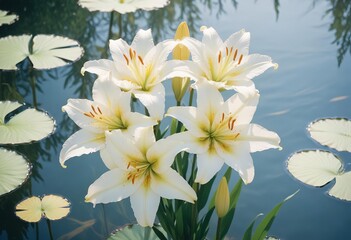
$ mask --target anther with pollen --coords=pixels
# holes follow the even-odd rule
[[[233,60],[234,61],[235,61],[238,51],[238,49],[236,49],[234,53]]]
[[[221,51],[219,51],[218,58],[218,63],[220,63],[221,59]]]
[[[238,63],[239,66],[243,58],[243,55],[241,53]]]
[[[98,115],[102,115],[102,112],[100,108],[99,107],[95,108],[92,104],[91,107],[92,111],[83,113],[86,116],[92,118],[94,118],[99,117],[97,118],[102,119],[102,117]],[[95,112],[95,116],[94,114]]]
[[[129,60],[125,54],[123,54],[123,56],[127,63],[128,66],[129,64]]]
[[[138,57],[139,61],[143,64],[141,65],[144,65],[144,63],[142,58],[139,54]]]

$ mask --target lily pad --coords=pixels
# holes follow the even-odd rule
[[[33,37],[32,35],[22,35],[20,36],[9,36],[0,39],[0,69],[9,70],[15,70],[17,69],[16,65],[28,57],[35,69],[50,69],[66,65],[79,59],[82,55],[84,51],[77,41],[65,37],[50,35],[37,35]]]
[[[0,196],[7,193],[12,191],[21,185],[25,182],[29,175],[30,169],[30,165],[24,158],[24,157],[16,153],[17,152],[7,150],[3,148],[0,148]]]
[[[308,127],[308,131],[310,132],[312,138],[321,144],[335,149],[339,151],[346,151],[351,152],[351,121],[347,119],[341,118],[326,118],[324,119],[320,119],[311,123]]]
[[[0,100],[0,144],[13,144],[24,143],[41,140],[49,135],[53,132],[55,124],[53,119],[44,112],[39,111],[35,109],[29,108],[15,115],[6,122],[5,121],[5,117],[10,113],[22,106],[23,105],[16,102],[12,102],[8,101],[2,102]]]
[[[152,229],[150,228],[145,228],[137,224],[132,224],[134,225],[128,225],[124,227],[113,232],[107,240],[131,240],[129,239],[138,240],[157,240],[159,239]],[[161,226],[156,226],[158,230],[162,232],[165,236],[167,236],[166,232],[164,230]]]
[[[57,220],[67,216],[70,211],[70,202],[66,199],[60,196],[54,195],[47,195],[40,199],[39,197],[33,196],[22,201],[16,207],[16,215],[23,220],[29,222],[36,222],[40,221],[43,216],[50,220]]]
[[[304,183],[308,185],[317,187],[321,187],[336,179],[334,186],[328,191],[328,194],[339,199],[351,201],[351,172],[343,172],[343,163],[337,156],[332,153],[327,151],[317,150],[310,150],[308,151],[302,151],[295,153],[288,159],[287,163],[287,167],[289,171],[295,178]]]
[[[83,7],[88,9],[89,11],[93,11],[110,12],[115,11],[122,14],[130,12],[134,12],[139,9],[148,10],[153,10],[159,8],[161,8],[169,4],[171,2],[168,0],[123,0],[125,1],[117,0],[103,0],[105,1],[97,0],[79,0],[79,5]]]
[[[18,16],[15,14],[7,14],[10,12],[6,11],[0,10],[0,26],[6,24],[11,24],[15,22],[17,19],[18,21]]]

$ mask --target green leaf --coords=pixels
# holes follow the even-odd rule
[[[199,211],[206,205],[208,198],[209,200],[209,195],[213,184],[215,179],[216,178],[212,178],[209,182],[201,186],[199,190],[197,196],[198,194],[198,199],[197,203],[198,207],[198,211]]]
[[[253,236],[252,240],[261,240],[265,238],[273,222],[281,207],[284,203],[290,199],[295,195],[296,195],[299,190],[294,193],[286,198],[281,202],[274,207],[266,216],[261,222],[256,229],[256,230]]]
[[[164,234],[163,232],[158,229],[158,226],[153,226],[152,228],[154,232],[157,236],[159,238],[161,239],[159,240],[167,240],[167,238]]]
[[[243,239],[244,240],[251,240],[252,236],[253,227],[256,221],[259,217],[263,215],[261,212],[260,214],[259,214],[254,218],[252,222],[247,229],[244,234]]]

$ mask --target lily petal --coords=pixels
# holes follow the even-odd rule
[[[237,137],[237,141],[245,141],[249,143],[250,148],[250,152],[254,152],[261,151],[272,148],[280,148],[280,140],[279,135],[274,132],[268,130],[259,125],[255,124],[248,124],[250,125],[241,126],[237,126],[237,130],[240,134],[238,138]]]
[[[208,149],[208,144],[204,143],[201,141],[199,141],[199,137],[196,137],[192,135],[192,132],[188,131],[184,131],[186,132],[182,132],[174,134],[168,137],[169,140],[176,141],[178,142],[177,145],[184,145],[186,149],[187,152],[195,154],[201,154],[207,151]]]
[[[231,151],[218,151],[218,154],[224,159],[225,163],[238,172],[245,184],[247,184],[251,183],[254,178],[254,167],[252,158],[249,152],[249,148],[250,148],[249,144],[247,142],[241,143],[237,143],[237,142],[232,145],[232,147],[233,147]]]
[[[154,145],[156,141],[153,129],[152,127],[142,127],[136,129],[133,136],[134,144],[143,154],[145,156],[150,147]]]
[[[201,184],[204,184],[211,180],[214,175],[221,169],[224,163],[223,159],[220,157],[215,153],[207,154],[209,153],[205,153],[203,154],[198,154],[197,157],[197,165],[198,169],[195,181]]]
[[[162,197],[169,199],[177,199],[182,200],[193,203],[197,198],[195,191],[189,186],[188,182],[181,177],[175,170],[169,168],[169,170],[160,174],[152,174],[151,177],[152,185],[151,183],[151,188],[154,192]]]
[[[250,123],[253,117],[256,110],[259,99],[260,94],[256,91],[255,91],[251,94],[247,96],[246,96],[242,94],[238,93],[229,98],[224,104],[224,109],[226,114],[230,113],[234,115],[236,118],[236,122],[234,123],[238,125],[242,124],[246,124]]]
[[[107,75],[114,71],[115,70],[115,66],[113,61],[106,59],[99,59],[101,60],[97,60],[89,61],[85,62],[81,70],[81,72],[83,75],[85,71],[96,74],[100,76]]]
[[[95,121],[94,119],[84,114],[91,112],[92,110],[91,106],[96,104],[92,101],[85,99],[68,99],[67,103],[66,105],[62,107],[62,110],[66,112],[71,119],[81,128],[83,128],[88,129],[88,130],[93,132],[100,133],[104,132],[104,130],[99,128],[94,127],[92,123],[96,122]]]
[[[120,156],[113,155],[113,157],[107,149],[109,148],[105,147],[100,150],[100,156],[103,162],[108,169],[121,168],[125,168],[125,164],[119,165],[117,161],[114,160]]]
[[[157,84],[147,92],[138,90],[134,90],[133,92],[135,97],[139,99],[142,104],[147,108],[151,117],[157,120],[161,120],[163,117],[165,106],[165,90],[163,85],[161,84]]]
[[[271,67],[275,67],[277,65],[273,63],[271,57],[264,55],[256,54],[252,54],[243,58],[243,60],[237,71],[241,73],[241,74],[237,76],[238,78],[242,77],[246,77],[250,79],[251,79],[261,74]]]
[[[217,51],[223,46],[223,42],[222,40],[215,29],[211,27],[204,30],[203,33],[202,43],[206,46],[206,50],[213,52],[215,54],[217,54]]]
[[[136,50],[136,51],[141,57],[145,57],[146,55],[154,46],[153,38],[151,33],[151,29],[146,30],[140,29],[136,34],[131,45],[132,49]]]
[[[240,57],[240,54],[247,55],[248,55],[249,51],[250,35],[250,33],[245,31],[243,28],[242,30],[237,32],[233,34],[225,41],[224,45],[228,47],[229,48],[233,47],[234,49],[238,49],[239,51],[238,53]]]
[[[151,189],[147,188],[142,185],[134,194],[130,196],[131,206],[133,210],[135,216],[137,220],[138,224],[144,227],[148,226],[152,227],[154,223],[156,215],[157,210],[159,206],[160,198],[160,196],[154,193]]]
[[[116,40],[110,40],[109,43],[109,47],[112,57],[113,61],[116,62],[121,63],[125,63],[125,58],[124,60],[123,54],[129,55],[128,54],[128,50],[129,52],[130,47],[127,42],[122,39],[118,39]]]
[[[93,183],[89,187],[88,192],[85,198],[86,202],[90,202],[94,204],[101,203],[105,203],[116,202],[128,197],[133,194],[139,187],[142,182],[137,179],[132,185],[131,181],[127,180],[127,172],[117,168],[116,168],[107,172],[102,175]]]
[[[192,132],[193,135],[200,137],[204,136],[201,129],[201,125],[206,126],[210,124],[209,120],[203,115],[199,113],[196,108],[191,106],[189,107],[183,107],[179,106],[177,107],[170,107],[167,112],[165,116],[170,116],[176,119],[181,122],[185,127],[187,129]]]
[[[120,115],[125,112],[130,112],[130,103],[131,95],[130,93],[122,92],[119,87],[117,81],[113,79],[103,79],[99,78],[94,82],[93,91],[93,97],[94,101],[98,102],[103,103],[110,109],[112,109],[112,112],[116,111],[116,115]]]
[[[66,167],[65,162],[69,159],[76,156],[80,156],[84,154],[87,154],[101,150],[105,144],[105,137],[104,133],[97,134],[81,129],[72,135],[67,139],[63,145],[60,155],[59,159],[62,167]]]
[[[162,172],[170,167],[174,161],[174,159],[177,154],[183,150],[187,149],[186,145],[180,143],[176,141],[172,141],[171,138],[165,138],[167,139],[163,139],[159,140],[149,148],[146,155],[149,162],[153,162],[156,166],[153,166],[153,170],[157,171],[158,173],[162,173]]]
[[[130,159],[142,159],[145,157],[142,153],[137,147],[130,137],[129,137],[125,134],[123,134],[120,130],[116,130],[111,132],[106,132],[106,149],[109,153],[111,158],[116,162],[115,164],[124,169],[128,169],[128,164]],[[107,161],[109,161],[108,158]]]
[[[208,82],[204,82],[202,83],[197,85],[197,107],[199,112],[203,112],[211,122],[212,122],[215,116],[219,109],[221,109],[223,104],[223,98],[219,91],[213,86],[212,85],[207,83]]]

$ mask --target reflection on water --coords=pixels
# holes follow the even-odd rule
[[[0,26],[0,36],[30,34],[53,34],[68,37],[79,41],[84,48],[85,52],[82,58],[77,62],[66,67],[45,71],[30,70],[28,61],[21,64],[19,71],[0,71],[0,100],[18,101],[41,109],[49,106],[54,101],[66,102],[67,95],[61,96],[57,95],[67,92],[69,97],[91,99],[91,90],[95,77],[90,74],[81,75],[80,71],[85,61],[110,57],[108,48],[109,40],[121,37],[130,43],[139,28],[152,28],[153,37],[156,43],[174,34],[176,28],[181,21],[186,21],[192,35],[198,35],[200,26],[212,16],[219,22],[227,15],[234,15],[244,10],[246,2],[235,0],[202,0],[196,1],[174,0],[166,8],[151,12],[139,11],[122,15],[115,13],[105,13],[91,12],[78,6],[76,1],[68,0],[0,0],[0,8],[15,13],[20,17],[18,21],[11,25]],[[0,146],[23,154],[33,165],[31,178],[17,190],[0,198],[0,238],[8,236],[9,239],[34,239],[35,225],[20,221],[14,214],[15,205],[23,199],[32,195],[33,191],[33,185],[44,186],[50,186],[46,179],[47,166],[59,167],[57,154],[60,150],[63,142],[78,128],[65,114],[58,113],[61,109],[44,109],[55,114],[57,128],[55,134],[40,142],[15,146]],[[101,165],[88,169],[83,163],[79,166],[86,171],[94,172],[90,180],[82,172],[82,178],[87,184],[83,186],[69,185],[62,186],[73,194],[67,198],[72,198],[72,220],[62,220],[62,224],[67,224],[61,229],[56,229],[57,235],[64,239],[69,239],[76,236],[94,236],[101,239],[118,226],[133,221],[128,213],[130,209],[128,204],[122,203],[127,206],[107,205],[105,210],[100,207],[93,208],[83,202],[84,194],[77,196],[73,195],[80,187],[86,189],[93,179],[100,175]],[[350,0],[313,0],[310,4],[325,4],[329,7],[319,18],[326,17],[330,28],[324,30],[334,34],[334,40],[331,44],[338,46],[336,60],[341,67],[347,56],[351,51],[351,5]],[[278,24],[287,9],[283,7],[286,1],[273,0],[270,7]],[[282,105],[280,112],[271,109],[264,116],[275,117],[285,116],[296,113],[296,109]],[[56,86],[62,83],[63,86],[54,97],[45,93],[50,85]],[[348,96],[341,94],[329,100],[335,104],[347,100]],[[63,179],[72,177],[69,171],[64,172],[60,170],[54,170]],[[290,129],[286,132],[292,132],[290,138],[296,136],[295,130]],[[303,98],[295,94],[294,99]],[[50,188],[42,191],[51,193]],[[31,79],[35,79],[34,89]],[[290,126],[294,126],[297,122],[291,122]],[[48,236],[43,228],[43,236]],[[87,232],[93,235],[81,235]],[[265,24],[257,23],[261,27]],[[316,92],[309,92],[313,96]],[[317,87],[319,93],[321,88]]]

